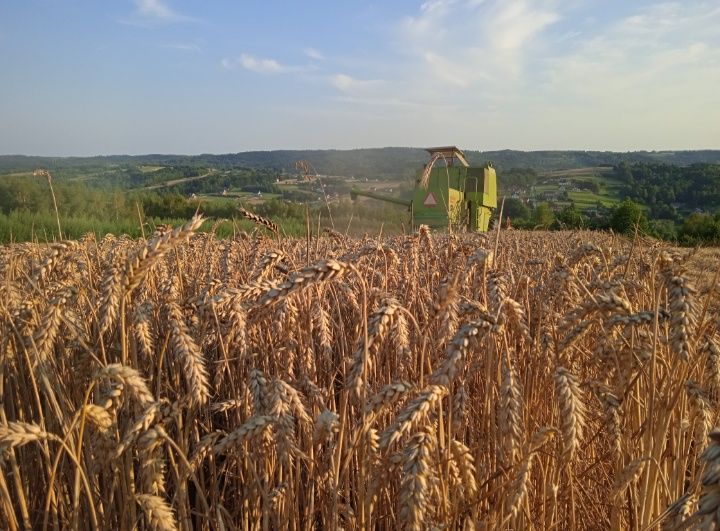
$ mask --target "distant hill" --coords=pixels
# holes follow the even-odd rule
[[[45,157],[10,155],[0,156],[0,172],[25,171],[39,167],[54,169],[73,167],[105,167],[109,165],[178,165],[223,168],[241,167],[270,169],[277,171],[291,171],[296,160],[308,160],[319,174],[367,177],[404,177],[413,174],[428,158],[427,152],[419,148],[388,147],[350,150],[293,150],[253,151],[230,154],[174,155],[152,154],[137,156],[119,155],[91,157]],[[524,167],[545,171],[597,166],[616,165],[623,161],[631,162],[664,163],[684,166],[695,163],[720,163],[720,150],[676,151],[651,152],[647,151],[626,152],[576,151],[529,151],[502,150],[498,151],[465,151],[471,164],[481,164],[490,160],[497,168]]]

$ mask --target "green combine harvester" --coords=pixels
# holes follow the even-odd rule
[[[455,146],[427,148],[431,158],[422,171],[418,170],[413,199],[408,201],[354,188],[351,192],[351,197],[354,201],[358,196],[362,196],[407,206],[411,213],[411,221],[413,228],[423,224],[435,228],[446,228],[450,230],[467,230],[484,232],[488,230],[492,213],[497,206],[497,187],[495,170],[490,164],[480,167],[471,167],[466,160],[463,152]],[[435,164],[442,160],[445,164]]]

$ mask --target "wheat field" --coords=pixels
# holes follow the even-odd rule
[[[258,231],[224,240],[197,231],[203,220],[197,216],[180,228],[161,227],[145,241],[110,236],[49,244],[17,244],[0,248],[0,526],[4,529],[243,529],[717,529],[720,524],[720,430],[716,431],[720,390],[717,269],[692,271],[688,250],[674,250],[656,242],[588,232],[451,234],[422,230],[406,236],[351,238],[329,231],[303,239],[279,238],[271,221],[258,219]]]

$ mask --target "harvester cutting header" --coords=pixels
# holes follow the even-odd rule
[[[495,169],[489,164],[479,167],[471,167],[467,161],[463,152],[455,146],[427,148],[431,156],[430,160],[417,174],[413,198],[409,201],[361,190],[353,189],[350,194],[353,199],[362,196],[407,206],[411,213],[411,220],[413,227],[422,224],[435,228],[467,229],[473,231],[487,231],[492,213],[497,206],[497,189]],[[435,164],[441,160],[445,164]]]

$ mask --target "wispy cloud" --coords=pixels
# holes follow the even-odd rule
[[[436,103],[424,100],[416,99],[416,100],[401,96],[403,92],[397,82],[390,82],[380,79],[361,79],[341,73],[330,76],[326,79],[340,94],[334,100],[370,108],[382,108],[382,113],[391,110],[400,111],[410,109],[416,110],[443,109],[447,110],[449,107],[448,102],[442,102]]]
[[[275,74],[290,71],[290,67],[284,66],[274,59],[264,58],[259,58],[243,52],[239,58],[235,59],[226,58],[222,59],[221,64],[225,69],[233,69],[239,67],[252,71],[265,74]]]
[[[193,21],[194,19],[175,10],[164,0],[134,0],[135,9],[129,18],[121,19],[121,23],[130,25],[151,27],[161,24],[167,24],[171,23]]]
[[[371,68],[363,77],[351,71],[330,77],[332,85],[347,98],[370,105],[392,105],[399,108],[457,108],[467,104],[488,108],[498,106],[500,101],[514,90],[512,86],[522,84],[526,65],[533,57],[547,30],[563,17],[555,5],[573,0],[538,0],[532,3],[521,0],[427,0],[413,13],[398,21],[394,36],[395,48],[399,55],[395,66],[382,82],[366,80],[373,77]],[[393,60],[389,53],[386,62]]]
[[[478,74],[475,72],[468,72],[466,65],[460,65],[449,59],[431,51],[426,51],[423,56],[426,63],[430,68],[436,78],[460,88],[466,88],[471,82],[471,77]]]
[[[280,74],[303,73],[311,72],[317,70],[317,67],[313,65],[290,65],[284,64],[277,60],[272,58],[262,58],[247,53],[243,53],[237,58],[223,58],[221,61],[221,66],[226,69],[231,70],[235,69],[239,67],[254,72],[262,74]]]
[[[451,13],[452,8],[458,4],[460,0],[430,0],[421,4],[419,13],[408,16],[404,21],[404,26],[410,33],[419,38],[425,38],[430,37],[432,33],[441,39],[446,33],[446,28],[440,23],[442,19]]]
[[[706,9],[709,6],[666,3],[654,6],[617,21],[568,52],[559,54],[552,60],[546,87],[550,90],[572,91],[577,97],[604,100],[608,95],[621,91],[625,93],[623,100],[615,102],[621,104],[633,101],[632,105],[652,105],[660,95],[677,90],[678,86],[695,85],[687,94],[705,90],[714,90],[720,83],[720,35],[716,32],[720,22],[720,8]]]
[[[136,0],[137,11],[142,16],[167,20],[172,20],[177,18],[180,15],[160,0]]]
[[[321,52],[314,48],[310,47],[303,49],[304,54],[311,59],[318,61],[324,60],[325,58],[323,54]]]
[[[196,43],[167,43],[160,46],[163,48],[188,52],[198,52],[202,51],[202,47]]]
[[[497,33],[490,43],[492,48],[500,50],[520,50],[545,28],[558,21],[560,17],[558,13],[541,7],[533,7],[522,1],[503,3],[502,7],[497,10],[496,17],[493,21]]]
[[[357,79],[346,74],[335,74],[329,78],[332,85],[339,90],[346,93],[353,93],[366,92],[371,89],[378,87],[382,85],[382,80],[367,80]]]
[[[403,19],[400,29],[410,54],[424,62],[426,75],[460,89],[466,89],[481,82],[486,86],[489,79],[501,84],[516,80],[522,75],[525,65],[534,52],[543,32],[562,18],[554,2],[542,1],[532,3],[522,0],[433,0],[423,4],[418,13]]]
[[[248,54],[242,54],[239,61],[240,63],[245,69],[261,73],[279,73],[288,70],[288,67],[281,65],[278,61],[271,59],[256,58]]]

